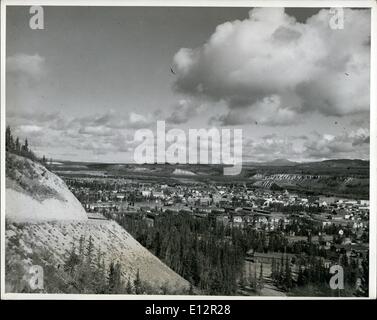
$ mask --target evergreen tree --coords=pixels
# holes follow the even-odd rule
[[[128,294],[132,294],[133,292],[131,282],[129,277],[128,280],[126,290],[127,295]]]
[[[68,257],[65,263],[64,267],[65,271],[69,273],[71,275],[73,275],[75,271],[75,268],[79,265],[80,261],[80,259],[76,252],[75,246],[73,245]]]
[[[289,258],[287,256],[285,263],[285,267],[284,282],[285,288],[289,289],[292,288],[292,278],[290,264]]]
[[[360,280],[359,286],[357,288],[355,295],[361,297],[368,297],[369,295],[369,257],[368,259],[369,253],[368,255],[367,253],[366,258],[364,258],[361,264],[361,273],[359,278]]]
[[[93,239],[91,235],[90,236],[88,240],[88,244],[86,250],[85,257],[86,255],[86,263],[89,268],[93,267],[92,266],[93,256],[93,252],[94,248]]]
[[[18,155],[21,151],[21,147],[20,142],[18,137],[17,136],[15,143],[15,150],[14,150]]]
[[[92,274],[93,274],[93,284],[92,282],[93,288],[94,288],[96,293],[101,294],[106,293],[106,283],[105,266],[103,258],[102,259],[103,255],[100,249],[101,248],[98,248],[95,265],[94,266]]]
[[[259,282],[258,281],[259,290],[262,290],[264,286],[263,270],[263,264],[261,261],[260,267]]]
[[[140,277],[139,269],[137,270],[136,279],[134,281],[135,294],[140,294],[144,293],[142,291],[142,285]]]
[[[27,137],[24,142],[24,145],[22,147],[22,153],[26,156],[28,155],[29,151],[29,149]]]
[[[193,285],[190,281],[190,285],[188,294],[190,295],[194,295],[195,294],[194,291]]]
[[[302,268],[301,261],[298,266],[298,271],[297,284],[298,286],[302,286],[305,285],[305,280],[304,273]]]
[[[118,262],[115,264],[111,262],[109,267],[108,280],[108,284],[109,292],[112,293],[121,293],[122,286],[120,265]]]
[[[7,126],[6,129],[6,151],[14,151],[14,144],[13,137],[12,135],[10,126]]]
[[[274,259],[272,260],[271,271],[271,277],[274,281],[276,277],[276,260]]]
[[[79,253],[80,257],[82,257],[84,253],[84,245],[85,239],[83,235],[81,235],[79,241]]]

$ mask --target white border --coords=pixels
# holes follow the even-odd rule
[[[376,254],[377,240],[376,236],[377,218],[377,190],[376,186],[377,172],[377,98],[376,94],[377,84],[377,48],[376,44],[377,28],[377,2],[372,0],[355,0],[351,1],[327,0],[306,1],[294,0],[252,0],[248,1],[242,0],[206,0],[202,1],[196,0],[167,0],[163,1],[157,0],[108,0],[85,0],[73,1],[55,0],[51,1],[45,0],[2,0],[1,5],[0,19],[1,27],[1,114],[0,120],[1,136],[1,170],[0,174],[1,182],[0,204],[1,214],[1,299],[46,300],[176,300],[308,300],[325,300],[340,299],[345,300],[364,299],[368,298],[342,297],[338,298],[326,297],[270,297],[252,296],[248,297],[238,296],[208,296],[166,295],[106,295],[84,294],[37,294],[5,293],[5,159],[5,110],[6,96],[5,68],[6,50],[6,6],[14,5],[19,6],[39,5],[52,6],[154,6],[167,7],[171,6],[178,7],[348,7],[371,8],[371,63],[370,98],[370,213],[369,221],[370,235],[369,245],[370,249],[369,274],[369,299],[376,299],[376,265],[377,259]]]

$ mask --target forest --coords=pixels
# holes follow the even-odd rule
[[[298,287],[304,287],[309,285],[321,287],[328,286],[330,276],[329,269],[324,266],[323,259],[329,254],[324,250],[320,249],[319,245],[306,241],[290,244],[281,232],[269,232],[247,228],[233,228],[219,224],[209,218],[195,218],[189,215],[176,215],[163,213],[155,217],[153,225],[147,224],[144,219],[132,217],[125,215],[117,217],[116,221],[135,237],[139,242],[175,271],[186,279],[203,294],[218,295],[235,295],[245,282],[243,268],[247,250],[252,249],[258,252],[281,252],[281,259],[273,260],[270,277],[275,285],[286,292]],[[346,277],[345,282],[353,287],[360,270],[353,260],[349,263],[345,255],[341,255],[341,263],[346,270]],[[262,271],[258,271],[252,278],[248,280],[257,293],[263,281]],[[298,267],[298,272],[293,272],[292,266],[284,256],[284,252],[296,254],[298,258],[295,263]]]

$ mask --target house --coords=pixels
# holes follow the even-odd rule
[[[223,224],[221,225],[227,226],[229,223],[229,217],[226,215],[217,215],[216,218],[216,223]]]
[[[243,227],[244,225],[243,219],[242,216],[238,215],[234,215],[232,218],[232,226],[235,227]]]
[[[144,219],[148,227],[154,227],[155,219],[156,218],[155,215],[147,214]]]
[[[141,193],[143,197],[150,197],[151,195],[151,190],[142,190]]]

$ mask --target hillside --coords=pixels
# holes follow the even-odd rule
[[[7,158],[6,185],[6,232],[5,236],[6,256],[6,292],[31,292],[27,282],[30,267],[34,265],[42,266],[44,273],[44,289],[40,292],[57,293],[98,293],[95,285],[86,286],[82,279],[75,279],[71,272],[67,273],[67,262],[73,253],[80,259],[80,247],[84,244],[84,260],[97,261],[103,272],[99,281],[106,282],[108,277],[107,273],[112,263],[120,266],[120,281],[124,286],[128,283],[133,284],[138,274],[143,285],[143,291],[138,293],[186,293],[190,284],[169,268],[140,244],[124,229],[115,222],[106,220],[89,220],[81,205],[59,177],[49,171],[41,165],[25,158],[9,154]],[[92,269],[92,264],[88,264],[88,268]],[[125,293],[123,291],[110,293]]]
[[[40,164],[26,158],[12,154],[7,154],[6,161],[6,218],[15,222],[23,222],[61,220],[87,220],[87,216],[83,208],[80,203],[68,189],[66,185],[61,178],[50,172]]]

